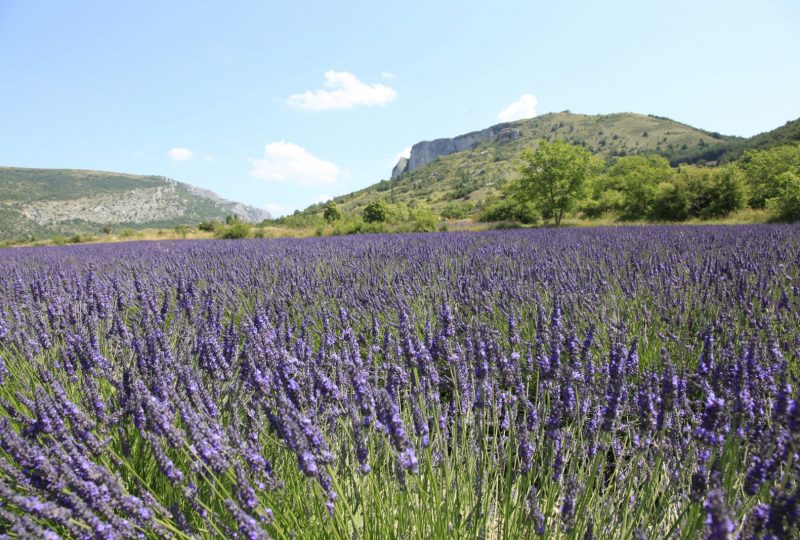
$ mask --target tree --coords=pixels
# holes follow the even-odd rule
[[[342,218],[342,214],[338,207],[333,201],[329,201],[326,205],[323,215],[324,218],[329,224]]]
[[[386,221],[389,209],[387,203],[380,199],[369,204],[365,207],[363,216],[365,221],[369,223],[381,223]]]
[[[779,177],[787,172],[792,172],[800,175],[800,143],[773,148],[768,150],[759,150],[746,153],[742,160],[742,164],[750,187],[749,205],[754,208],[762,208],[767,206],[767,201],[779,196],[781,187]]]
[[[621,205],[615,193],[609,194],[605,197],[608,203],[617,203],[617,208],[607,208],[610,210],[621,209],[623,219],[644,219],[651,211],[651,206],[656,195],[657,187],[660,183],[670,182],[673,172],[666,158],[656,155],[633,155],[617,158],[615,163],[611,165],[599,184],[604,187],[604,191],[615,190],[622,194]],[[602,193],[596,199],[603,200]]]
[[[780,219],[791,222],[800,220],[800,175],[788,171],[776,178],[780,185],[778,198],[771,200],[771,205],[776,208]]]
[[[582,148],[560,141],[548,142],[542,139],[536,151],[526,150],[522,155],[521,177],[510,188],[512,194],[521,203],[534,203],[540,210],[545,219],[552,217],[557,227],[561,224],[564,214],[573,208],[583,191],[585,183],[600,170],[601,164],[590,152]]]

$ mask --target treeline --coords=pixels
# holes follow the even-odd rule
[[[564,212],[590,219],[611,215],[623,221],[677,221],[722,218],[741,209],[771,209],[776,219],[782,221],[800,221],[800,144],[791,144],[764,150],[748,151],[736,162],[718,166],[683,165],[672,168],[666,158],[656,155],[638,155],[619,157],[604,165],[584,150],[561,142],[549,143],[543,142],[537,151],[523,154],[520,178],[509,182],[504,189],[504,198],[486,203],[480,217],[484,221],[512,220],[528,223],[553,217],[558,225]]]

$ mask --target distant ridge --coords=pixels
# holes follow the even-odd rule
[[[97,233],[104,227],[121,228],[170,227],[181,225],[195,225],[203,220],[223,219],[228,215],[236,215],[245,221],[258,222],[271,217],[267,211],[225,199],[210,191],[162,176],[144,176],[92,170],[48,169],[0,167],[0,240],[22,239],[32,236],[42,238],[57,235]]]

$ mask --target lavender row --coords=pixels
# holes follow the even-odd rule
[[[8,250],[0,254],[0,533],[15,537],[57,538],[364,537],[400,533],[408,537],[520,537],[706,536],[712,538],[782,538],[797,534],[800,523],[800,406],[795,388],[800,337],[800,228],[791,226],[547,230],[269,241],[151,243]]]

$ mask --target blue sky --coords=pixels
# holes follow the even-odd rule
[[[0,165],[96,169],[167,176],[213,190],[226,197],[282,213],[304,207],[327,196],[343,194],[388,177],[398,155],[415,142],[480,129],[505,119],[564,110],[591,114],[629,111],[665,116],[712,131],[745,136],[772,129],[800,115],[800,3],[793,0],[546,2],[407,1],[403,2],[140,1],[136,2],[0,0]]]

